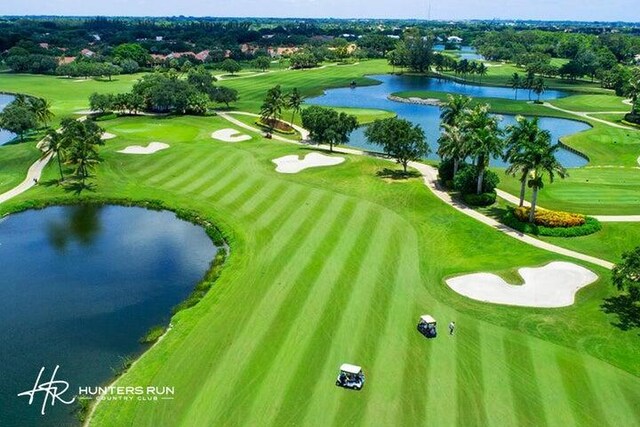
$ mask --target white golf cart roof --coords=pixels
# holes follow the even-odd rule
[[[427,323],[436,323],[436,321],[432,316],[428,315],[422,315],[420,318],[422,322]]]
[[[348,364],[342,364],[340,368],[340,370],[345,372],[348,373],[354,374],[358,374],[363,370],[360,366]]]

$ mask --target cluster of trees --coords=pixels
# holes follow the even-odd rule
[[[518,176],[521,182],[520,207],[524,202],[527,186],[532,189],[531,207],[529,220],[533,223],[538,193],[544,186],[545,175],[551,183],[557,175],[562,178],[567,177],[567,172],[554,156],[559,148],[559,144],[552,144],[550,132],[540,129],[537,118],[529,119],[518,117],[517,124],[510,126],[505,130],[500,129],[498,117],[489,114],[489,105],[485,104],[474,105],[471,98],[463,96],[450,96],[441,111],[441,122],[442,132],[439,141],[438,153],[443,160],[440,170],[442,179],[452,179],[455,187],[465,195],[472,191],[469,185],[470,180],[475,180],[475,196],[493,192],[498,182],[497,176],[487,170],[491,158],[503,158],[509,165],[507,173]],[[495,200],[495,196],[469,199],[485,202]],[[467,158],[473,159],[472,165],[464,163]],[[489,178],[489,183],[485,182],[485,177]]]
[[[69,165],[73,168],[72,179],[84,187],[86,186],[86,181],[91,175],[91,171],[100,161],[100,157],[98,153],[98,146],[105,145],[102,136],[104,131],[94,122],[90,120],[76,120],[72,118],[67,118],[62,120],[61,127],[58,131],[50,130],[47,136],[48,149],[56,155],[60,177],[60,182],[66,181],[63,168],[63,164]]]
[[[237,93],[234,89],[214,85],[215,79],[210,72],[201,67],[189,69],[186,79],[181,79],[182,75],[174,72],[162,73],[158,72],[145,75],[136,83],[130,93],[120,94],[101,94],[95,93],[90,96],[90,103],[91,109],[102,113],[110,111],[117,111],[123,113],[136,114],[143,110],[152,112],[202,115],[207,112],[212,103],[224,103],[227,107],[238,99]]]
[[[300,113],[304,98],[296,87],[289,93],[284,93],[279,84],[268,91],[261,107],[260,114],[261,123],[268,128],[268,136],[277,128],[283,128],[284,123],[279,122],[284,109],[288,109],[292,112],[291,123],[294,123],[296,114]]]
[[[625,95],[629,96],[631,100],[632,107],[631,108],[631,112],[625,116],[626,120],[633,123],[640,124],[640,68],[635,68],[631,73]]]
[[[525,76],[521,76],[519,73],[515,73],[509,78],[508,83],[515,93],[515,99],[518,100],[518,90],[523,89],[528,91],[528,99],[531,100],[531,94],[534,93],[537,95],[537,102],[540,102],[540,98],[547,88],[544,78],[540,76],[536,76],[533,71],[528,71]]]
[[[331,153],[333,150],[333,146],[339,144],[345,144],[349,141],[349,136],[358,126],[358,122],[355,116],[342,112],[339,113],[333,109],[316,106],[310,106],[302,111],[301,116],[303,125],[310,133],[310,138],[318,144],[329,144]]]
[[[434,60],[433,45],[433,39],[427,36],[423,36],[417,31],[406,31],[404,39],[398,42],[393,50],[389,51],[386,56],[389,64],[395,67],[403,68],[415,72],[423,73],[428,71],[432,65]]]
[[[96,62],[90,61],[78,60],[67,64],[62,64],[55,69],[56,75],[71,77],[81,77],[85,78],[94,77],[107,77],[110,81],[113,76],[120,75],[123,71],[122,67],[109,63]],[[136,72],[138,69],[137,64],[135,68]]]
[[[42,98],[30,97],[23,95],[17,95],[15,99],[0,114],[0,127],[18,135],[21,141],[24,140],[24,135],[30,131],[36,129],[40,126],[47,127],[50,121],[53,117],[51,110],[51,106],[48,100]]]
[[[430,150],[423,130],[420,125],[414,124],[406,120],[393,117],[387,119],[377,120],[366,128],[365,135],[371,143],[382,147],[384,153],[395,159],[397,163],[402,165],[404,174],[407,174],[407,169],[409,162],[419,160],[428,155]]]

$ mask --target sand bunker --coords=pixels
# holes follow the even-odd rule
[[[306,155],[302,160],[296,155],[290,155],[275,159],[273,161],[277,166],[275,171],[282,173],[297,173],[305,169],[314,167],[333,166],[343,163],[346,158],[338,157],[331,157],[318,153],[311,153]]]
[[[151,142],[145,147],[136,145],[132,146],[129,146],[122,150],[118,151],[118,153],[128,154],[145,155],[152,154],[159,151],[169,148],[169,144],[158,142]]]
[[[117,137],[117,135],[106,132],[102,134],[101,139],[104,140],[109,140]]]
[[[251,138],[249,135],[243,134],[236,130],[230,128],[226,128],[212,133],[212,138],[225,142],[240,142],[250,140]]]
[[[479,301],[516,306],[553,308],[569,306],[574,303],[575,294],[582,288],[596,281],[598,276],[585,268],[569,262],[552,262],[546,266],[537,268],[522,268],[518,270],[524,280],[524,284],[520,286],[510,285],[497,275],[486,273],[472,274],[453,278],[446,280],[447,285],[457,293]]]

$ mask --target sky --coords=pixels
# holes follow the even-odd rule
[[[431,1],[431,18],[442,20],[481,19],[513,19],[640,22],[640,8],[637,0],[356,0],[92,0],[0,0],[0,15],[61,15],[92,16],[96,15],[113,16],[180,16],[253,17],[345,18],[407,18],[426,19]]]

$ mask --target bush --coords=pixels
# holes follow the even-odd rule
[[[475,194],[467,194],[463,195],[463,201],[467,204],[473,206],[487,206],[491,205],[495,203],[497,194],[494,190],[493,192],[483,193],[479,195]]]
[[[454,161],[451,159],[446,159],[441,161],[438,167],[439,178],[442,184],[453,181],[454,177],[453,168],[454,170]],[[460,162],[459,166],[459,170],[470,165],[463,162]]]
[[[476,168],[470,165],[464,165],[456,174],[453,180],[455,189],[463,194],[476,194],[478,174]],[[499,176],[490,170],[485,170],[485,172],[482,189],[482,193],[489,193],[494,192],[499,182]]]
[[[140,340],[140,344],[150,344],[154,343],[166,332],[166,327],[158,325],[151,328]]]
[[[640,125],[640,114],[628,113],[627,115],[626,113],[624,120],[630,123]]]
[[[504,214],[502,218],[503,224],[521,232],[535,235],[555,237],[576,237],[589,235],[601,230],[601,224],[597,219],[590,217],[585,217],[585,224],[572,227],[554,227],[556,228],[541,226],[519,220],[514,213],[515,208],[509,208]]]
[[[586,217],[584,215],[572,213],[548,210],[538,208],[535,213],[534,222],[537,225],[551,228],[566,227],[574,227],[584,225],[586,221]],[[529,221],[530,208],[526,207],[519,207],[514,209],[514,214],[520,221],[525,222]]]

